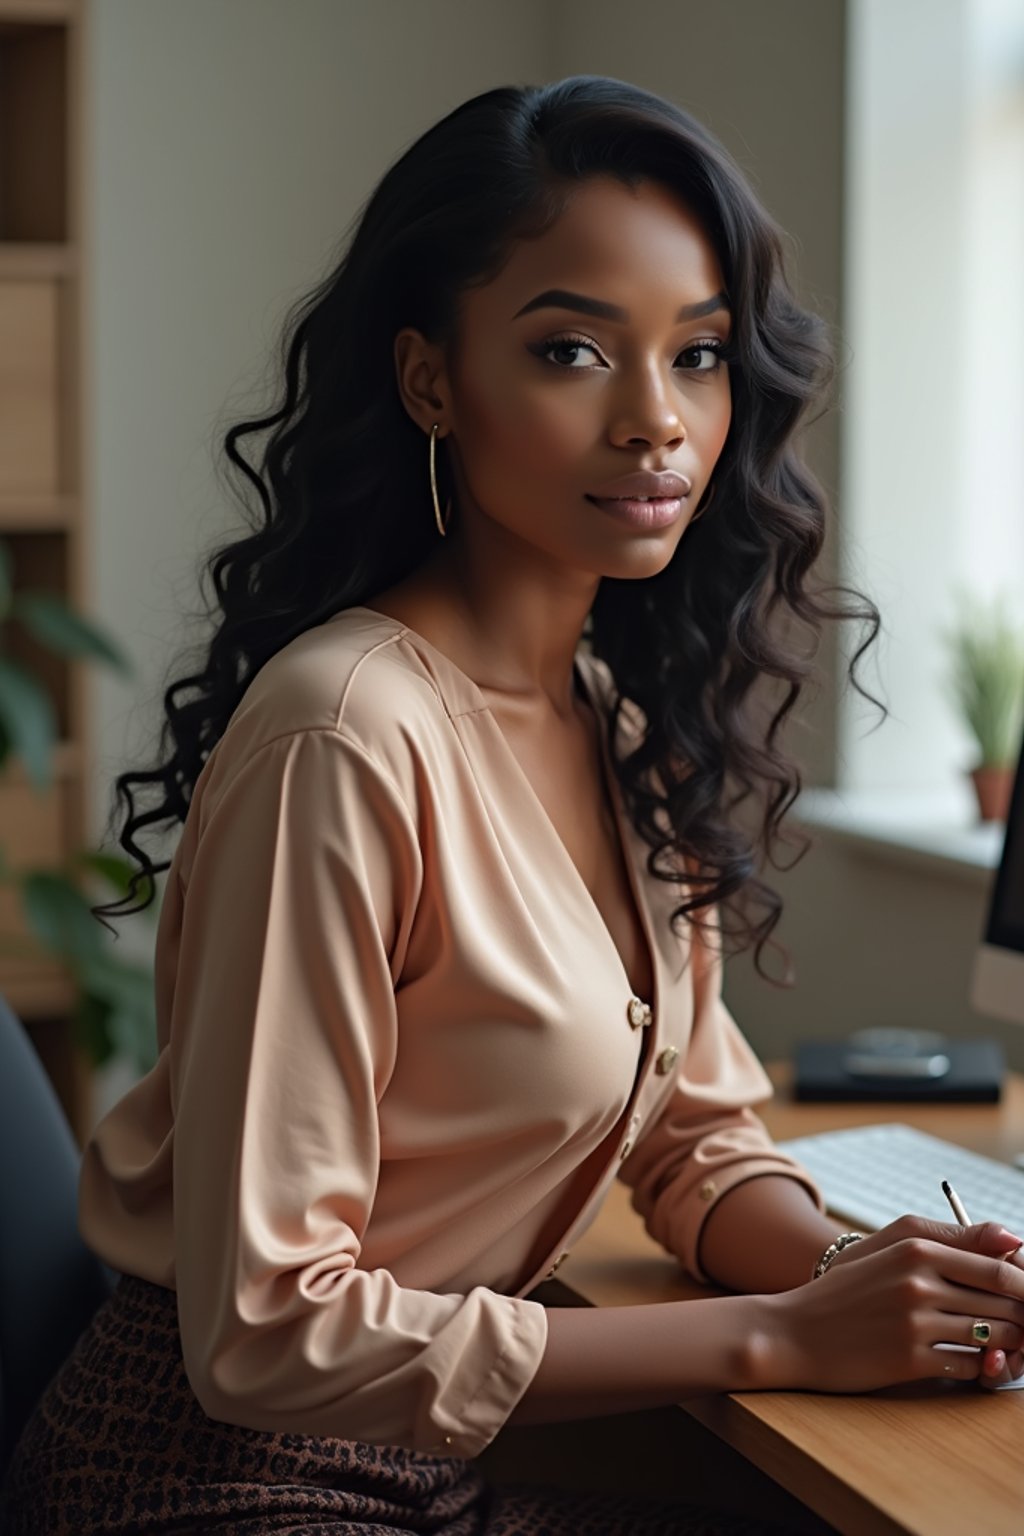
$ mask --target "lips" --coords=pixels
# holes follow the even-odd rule
[[[687,496],[692,488],[692,482],[685,476],[669,471],[639,471],[613,481],[587,494],[590,500],[627,500],[631,501],[672,500]]]

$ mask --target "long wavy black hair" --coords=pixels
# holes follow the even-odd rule
[[[282,386],[274,409],[233,426],[224,441],[250,531],[210,553],[202,574],[213,582],[205,616],[213,626],[197,660],[162,693],[165,713],[154,767],[118,775],[107,836],[124,807],[119,843],[140,865],[121,901],[91,909],[98,918],[141,910],[154,899],[159,864],[135,841],[142,828],[184,822],[199,773],[250,683],[267,660],[304,631],[404,578],[424,561],[437,541],[421,432],[400,403],[392,340],[405,325],[453,348],[459,291],[494,277],[515,241],[548,229],[584,177],[609,174],[632,186],[647,178],[675,192],[698,218],[718,256],[733,314],[730,371],[733,419],[712,479],[714,501],[661,572],[644,580],[602,579],[583,637],[613,675],[616,700],[607,725],[613,750],[622,708],[641,711],[641,739],[615,767],[633,823],[648,844],[650,873],[675,882],[685,869],[689,898],[672,911],[673,925],[730,899],[742,922],[734,934],[759,962],[783,903],[755,874],[760,852],[771,858],[783,817],[803,787],[799,767],[780,752],[777,738],[809,675],[824,619],[858,618],[871,626],[849,667],[856,691],[888,711],[856,682],[855,665],[881,628],[875,605],[848,587],[808,587],[826,534],[827,498],[793,441],[813,406],[823,408],[837,371],[829,326],[797,303],[786,275],[782,234],[722,144],[686,111],[628,82],[584,74],[539,87],[494,88],[460,105],[414,142],[388,170],[360,211],[336,268],[287,314],[281,341]],[[757,724],[757,684],[785,687],[770,720]],[[750,797],[762,819],[752,836],[733,813]],[[792,621],[801,621],[813,640],[809,655],[791,642]],[[748,915],[755,899],[768,909],[760,922]],[[834,595],[849,595],[861,606],[830,605]],[[137,807],[136,791],[157,802]]]

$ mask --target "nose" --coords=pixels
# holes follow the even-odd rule
[[[621,396],[621,403],[611,427],[610,436],[616,444],[626,446],[642,443],[652,447],[675,447],[685,441],[686,433],[679,411],[678,399],[674,391],[666,387],[656,368],[651,368],[639,380],[635,376],[626,384]]]

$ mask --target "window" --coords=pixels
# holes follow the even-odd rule
[[[942,631],[954,621],[958,593],[967,585],[982,597],[1005,590],[1018,623],[1024,622],[1024,292],[1019,275],[1024,269],[1024,9],[1019,0],[853,0],[848,4],[845,289],[841,393],[843,473],[838,501],[843,578],[868,591],[882,611],[883,629],[861,678],[888,706],[892,717],[879,728],[877,711],[847,688],[840,704],[839,789],[948,791],[952,811],[974,812],[967,772],[975,763],[974,744],[951,699]],[[844,636],[844,662],[853,654],[855,630]]]

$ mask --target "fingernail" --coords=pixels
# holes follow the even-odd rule
[[[996,1375],[1002,1371],[1005,1365],[1005,1353],[1001,1350],[996,1350],[988,1352],[985,1363],[985,1369],[987,1374]]]
[[[1007,1248],[1015,1249],[1024,1245],[1024,1240],[1011,1233],[1006,1229],[1001,1229],[999,1236],[1001,1242],[1005,1241]]]

